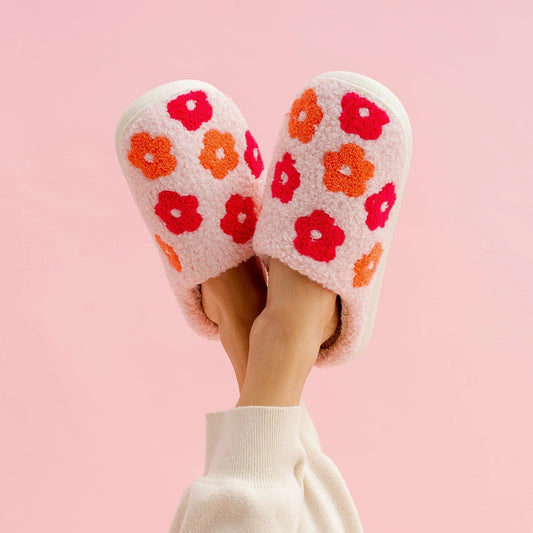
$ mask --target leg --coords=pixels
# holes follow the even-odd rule
[[[207,316],[219,325],[221,341],[235,371],[241,397],[237,406],[252,405],[298,405],[306,378],[315,362],[320,345],[334,333],[340,316],[335,303],[336,295],[275,259],[270,259],[270,271],[268,291],[266,286],[264,270],[258,257],[254,257],[202,284],[202,303]],[[243,388],[248,374],[247,387],[243,396]]]
[[[218,324],[221,342],[233,365],[240,392],[244,382],[248,358],[250,331],[255,320],[265,306],[267,295],[265,275],[261,262],[258,257],[254,256],[247,261],[209,280],[201,285],[202,297],[202,303],[205,312],[209,319]]]
[[[336,305],[336,294],[290,268],[276,259],[270,259],[268,292],[266,306],[253,324],[250,335],[250,349],[245,378],[240,397],[236,407],[256,405],[287,406],[299,405],[305,381],[317,358],[320,346],[326,340],[335,332],[339,318],[338,309]]]
[[[317,432],[304,406],[299,406],[304,383],[317,357],[320,345],[335,332],[339,317],[334,294],[275,260],[271,258],[268,296],[265,289],[246,291],[245,271],[257,280],[254,262],[241,266],[241,271],[229,272],[221,278],[208,281],[204,306],[219,322],[223,344],[236,370],[247,360],[246,375],[238,373],[241,396],[236,408],[206,414],[206,464],[203,477],[196,480],[187,487],[174,518],[171,531],[205,532],[221,529],[235,531],[276,531],[287,533],[302,531],[343,531],[353,533],[363,533],[349,490],[336,466],[321,450]],[[266,301],[265,309],[251,304],[261,293]],[[249,344],[249,357],[243,348]]]

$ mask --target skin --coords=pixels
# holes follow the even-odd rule
[[[247,261],[202,284],[202,303],[206,315],[219,326],[221,342],[233,366],[238,383],[240,395],[236,407],[251,405],[280,406],[294,406],[299,405],[305,382],[316,361],[321,344],[333,335],[338,325],[339,313],[336,303],[336,294],[318,284],[274,258],[270,258],[268,288],[266,281],[266,273],[258,257],[254,256]]]

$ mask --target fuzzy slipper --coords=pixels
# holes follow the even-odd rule
[[[210,339],[219,339],[218,326],[208,319],[202,308],[200,284],[239,264],[253,256],[252,239],[256,224],[264,182],[262,175],[263,163],[258,147],[240,111],[232,100],[210,84],[193,80],[182,80],[160,86],[139,97],[124,112],[117,127],[115,141],[118,158],[134,198],[161,257],[168,279],[188,323],[196,332]]]
[[[300,93],[286,116],[275,147],[265,186],[262,210],[253,240],[254,249],[267,268],[269,257],[273,257],[337,294],[341,318],[336,333],[321,346],[316,366],[331,366],[349,361],[364,350],[371,335],[386,261],[405,186],[411,155],[411,128],[407,114],[397,97],[383,85],[365,76],[348,72],[327,72],[312,79]]]

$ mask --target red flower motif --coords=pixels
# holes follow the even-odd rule
[[[342,229],[335,225],[334,219],[325,212],[321,210],[314,210],[311,215],[298,218],[295,223],[295,228],[297,235],[293,242],[296,249],[303,255],[308,256],[318,261],[328,262],[334,259],[336,255],[336,247],[342,245],[345,239],[345,235]]]
[[[192,91],[179,96],[167,104],[167,110],[171,118],[178,120],[182,123],[187,130],[191,131],[196,130],[205,122],[209,121],[212,117],[213,109],[207,98],[205,91]]]
[[[381,135],[383,126],[391,121],[386,112],[367,99],[352,92],[344,95],[341,102],[342,110],[340,117],[341,128],[347,133],[354,133],[366,140],[375,140]]]
[[[245,137],[247,145],[246,149],[244,153],[244,158],[253,175],[257,179],[260,175],[264,168],[264,164],[259,150],[258,145],[255,139],[252,135],[250,131],[246,131]]]
[[[281,161],[277,162],[275,169],[273,180],[271,184],[272,197],[276,197],[280,199],[282,203],[287,203],[292,200],[294,192],[300,185],[300,174],[295,167],[295,162],[290,153],[286,152]]]
[[[155,207],[155,212],[163,221],[170,231],[178,235],[187,231],[191,232],[197,230],[203,219],[201,215],[197,212],[198,202],[197,198],[191,195],[183,196],[174,191],[163,191],[159,193],[157,205]]]
[[[221,219],[220,224],[221,229],[227,234],[231,236],[234,242],[242,244],[248,241],[253,236],[257,220],[257,216],[254,209],[254,203],[252,197],[244,197],[238,194],[233,194],[226,203],[226,215]]]
[[[370,230],[374,230],[378,227],[384,227],[390,212],[396,200],[395,188],[392,182],[385,185],[379,192],[368,197],[365,203],[365,208],[368,214],[366,221],[367,226]]]

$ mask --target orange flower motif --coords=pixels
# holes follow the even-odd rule
[[[369,284],[373,277],[378,265],[383,252],[383,248],[380,242],[377,242],[369,253],[365,255],[354,264],[354,271],[355,275],[353,279],[353,287],[361,287]]]
[[[307,89],[301,97],[293,102],[290,112],[290,117],[288,125],[288,129],[289,133],[292,138],[298,138],[302,143],[306,143],[310,142],[315,132],[323,117],[323,112],[321,108],[317,103],[317,96],[313,89]]]
[[[210,171],[215,179],[223,179],[231,171],[237,167],[239,160],[239,156],[235,149],[235,139],[229,132],[223,133],[214,129],[206,132],[204,139],[204,147],[200,155],[199,159],[203,167]]]
[[[180,273],[182,269],[181,264],[177,255],[173,248],[162,240],[160,236],[156,234],[155,236],[156,240],[167,257],[171,265]]]
[[[323,161],[326,170],[322,181],[331,192],[342,192],[348,196],[353,197],[357,197],[363,194],[366,188],[366,181],[370,179],[374,174],[374,165],[370,162],[364,159],[364,150],[357,145],[349,143],[342,146],[339,152],[327,152],[324,157]]]
[[[171,142],[168,138],[161,136],[153,138],[146,132],[141,132],[132,136],[130,143],[131,148],[128,154],[128,159],[135,167],[139,168],[148,179],[154,180],[160,177],[169,175],[173,172],[177,164],[177,160],[170,152],[172,146]]]

